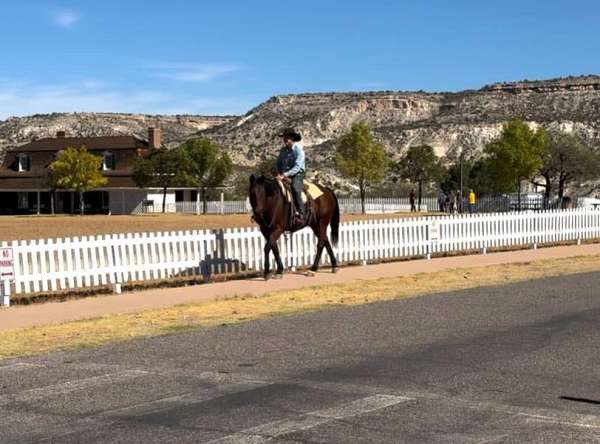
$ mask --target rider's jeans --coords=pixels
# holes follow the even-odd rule
[[[293,196],[296,207],[301,215],[305,214],[304,213],[304,205],[302,201],[301,195],[303,186],[304,173],[301,172],[292,177],[291,176],[292,192]]]

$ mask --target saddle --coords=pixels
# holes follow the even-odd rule
[[[291,186],[291,182],[288,180],[280,180],[278,183],[283,196],[289,205],[290,210],[286,229],[289,231],[297,231],[305,227],[310,224],[315,214],[314,205],[314,201],[323,195],[323,191],[315,184],[306,180],[303,181],[303,190],[301,194],[301,199],[305,206],[304,220],[296,216],[297,210],[294,201]]]

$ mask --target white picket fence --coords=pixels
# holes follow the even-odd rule
[[[380,214],[402,212],[410,212],[411,208],[410,202],[408,198],[365,198],[365,213],[370,214]],[[357,198],[339,198],[340,213],[345,214],[354,214],[362,212],[361,200]],[[430,210],[438,210],[430,203],[436,200],[431,198],[423,198],[421,206],[419,211],[427,212],[429,207]]]
[[[234,201],[207,201],[206,206],[206,214],[239,214],[248,213],[250,209],[249,205],[246,201],[240,200]],[[203,204],[201,201],[198,205],[195,201],[182,201],[178,202],[165,204],[165,212],[170,213],[181,213],[190,214],[203,213]],[[162,204],[147,205],[140,207],[139,213],[145,213],[150,214],[163,212]]]
[[[131,282],[169,279],[181,276],[201,276],[263,269],[263,238],[257,227],[234,229],[86,236],[61,239],[3,242],[1,247],[12,247],[15,260],[14,292],[18,294],[57,291]],[[346,222],[340,225],[340,239],[336,254],[340,263],[366,263],[371,261],[390,260],[441,253],[523,245],[530,245],[600,238],[600,211],[592,209],[575,209],[522,213],[486,214]],[[285,265],[289,267],[303,267],[312,264],[316,248],[316,239],[308,228],[280,240],[280,248]],[[327,253],[323,253],[323,264],[328,262]]]
[[[410,212],[410,203],[408,198],[367,198],[365,201],[365,211],[369,214],[404,212]],[[249,212],[251,208],[247,200],[219,200],[215,201],[207,201],[206,214],[239,214]],[[165,204],[165,212],[170,213],[181,213],[194,214],[198,212],[203,213],[203,206],[201,201],[199,205],[194,201],[182,201],[178,202]],[[361,213],[362,209],[360,199],[356,198],[339,198],[340,211],[344,214]],[[152,205],[141,205],[136,209],[135,213],[163,213],[163,208],[161,203],[157,203]],[[423,199],[420,211],[437,210],[437,204],[435,198],[428,197]]]

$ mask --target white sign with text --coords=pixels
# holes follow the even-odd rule
[[[14,256],[12,248],[0,248],[0,280],[5,281],[9,281],[14,280],[15,276],[14,269]]]

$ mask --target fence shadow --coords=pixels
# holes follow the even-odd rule
[[[214,232],[216,240],[216,248],[211,253],[206,255],[204,259],[200,261],[199,268],[200,273],[204,280],[210,280],[213,274],[234,273],[239,273],[248,270],[247,264],[243,263],[238,259],[232,259],[227,257],[226,252],[226,244],[224,230],[217,230]]]
[[[209,280],[213,274],[239,273],[250,270],[246,263],[244,263],[239,260],[226,258],[208,254],[204,259],[200,261],[199,268],[200,274],[205,280]]]

